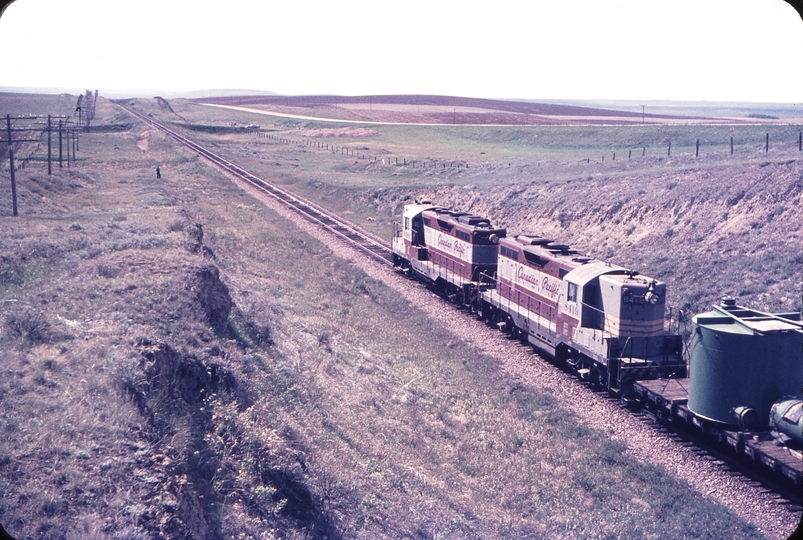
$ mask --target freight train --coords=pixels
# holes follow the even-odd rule
[[[486,218],[445,208],[425,202],[405,205],[401,222],[393,224],[392,255],[394,266],[409,276],[427,284],[456,304],[553,357],[555,361],[581,378],[631,403],[638,401],[667,418],[679,419],[725,439],[736,437],[734,447],[769,465],[800,485],[802,465],[793,463],[801,441],[801,403],[803,329],[800,313],[770,315],[744,309],[729,298],[725,306],[694,318],[692,357],[687,366],[680,335],[665,331],[666,284],[627,268],[601,261],[547,238],[520,235],[509,237],[505,228],[496,227]],[[774,451],[759,448],[771,432],[791,450],[791,469],[770,456]],[[736,366],[730,357],[738,353],[743,360]],[[759,335],[767,339],[752,342],[749,337]]]

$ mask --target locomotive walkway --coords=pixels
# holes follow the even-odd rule
[[[210,161],[218,167],[248,183],[286,205],[309,220],[336,235],[383,264],[392,265],[392,257],[390,247],[384,243],[311,202],[297,196],[255,175],[207,149],[169,128],[154,121],[120,102],[115,103],[133,116],[150,126],[166,134]]]

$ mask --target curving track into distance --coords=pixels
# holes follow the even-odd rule
[[[392,265],[392,257],[390,247],[379,240],[358,229],[311,202],[292,194],[257,176],[201,146],[171,129],[154,121],[119,102],[114,102],[119,106],[133,116],[150,126],[166,134],[210,161],[217,166],[245,181],[291,208],[311,221],[317,224],[361,250],[380,262],[387,265]]]

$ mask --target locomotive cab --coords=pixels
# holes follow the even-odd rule
[[[589,370],[607,378],[603,385],[630,393],[630,383],[638,377],[659,376],[685,376],[685,364],[681,358],[681,336],[666,333],[664,327],[666,287],[664,283],[618,266],[591,260],[566,274],[563,279],[561,311],[580,319],[570,345],[580,353],[601,363],[597,367],[591,366]],[[605,370],[598,368],[604,364]]]
[[[404,207],[401,223],[394,223],[394,235],[392,241],[392,247],[394,266],[401,266],[408,269],[410,261],[422,261],[427,260],[427,251],[425,243],[423,215],[424,211],[440,208],[430,204],[409,204]]]
[[[654,360],[674,351],[668,351],[664,328],[664,314],[666,291],[666,284],[622,268],[602,263],[592,263],[579,268],[565,276],[567,295],[577,297],[580,302],[580,323],[575,336],[576,342],[604,357],[627,357],[630,362]]]

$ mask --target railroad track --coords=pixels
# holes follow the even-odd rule
[[[771,494],[776,505],[792,513],[799,513],[803,504],[803,496],[800,492],[800,488],[785,479],[776,476],[759,464],[747,460],[742,456],[737,456],[731,448],[671,419],[659,418],[653,411],[642,405],[635,407],[631,404],[627,404],[601,391],[593,391],[604,398],[614,401],[618,407],[629,412],[640,421],[658,433],[689,449],[692,453],[708,461],[731,477],[740,480],[744,485],[756,488],[762,493]]]
[[[133,116],[150,126],[164,133],[208,160],[218,167],[248,183],[284,204],[311,221],[317,224],[383,264],[392,265],[392,256],[390,247],[379,240],[341,219],[315,204],[291,193],[242,168],[230,161],[214,153],[184,136],[136,111],[120,102],[114,102],[120,107]]]

